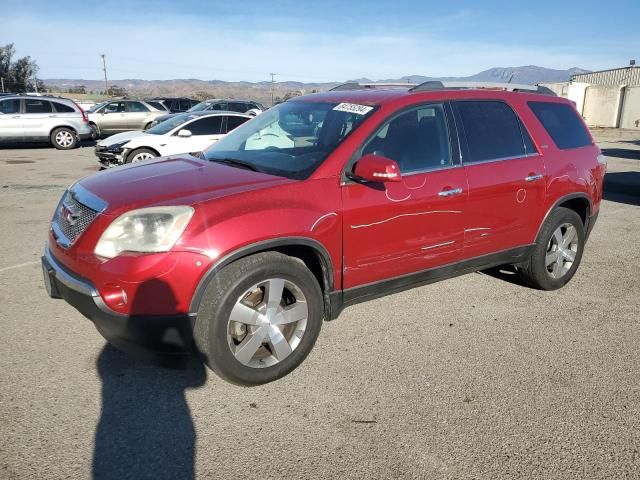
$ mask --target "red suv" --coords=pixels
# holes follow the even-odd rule
[[[209,367],[230,382],[248,385],[266,383],[288,374],[303,361],[314,345],[323,320],[335,319],[344,307],[390,293],[498,265],[512,264],[527,284],[545,291],[560,288],[573,277],[581,259],[586,239],[597,218],[606,163],[571,102],[517,85],[505,88],[467,88],[430,82],[411,88],[365,88],[347,85],[335,91],[294,98],[254,118],[196,157],[184,154],[91,175],[73,184],[63,196],[54,214],[43,260],[46,287],[52,298],[63,298],[92,321],[103,336],[119,348],[166,354],[184,354],[195,347]]]

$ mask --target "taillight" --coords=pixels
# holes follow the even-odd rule
[[[605,172],[607,168],[607,160],[605,156],[601,153],[597,156],[597,159],[598,163],[604,168]]]
[[[72,101],[74,104],[80,111],[82,115],[82,118],[84,123],[88,123],[88,118],[85,111],[74,101],[72,99]]]

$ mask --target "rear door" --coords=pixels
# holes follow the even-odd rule
[[[413,273],[453,263],[459,260],[462,248],[467,189],[464,170],[460,167],[457,142],[453,142],[453,120],[445,103],[428,103],[401,112],[383,124],[357,155],[372,153],[396,160],[401,172],[401,182],[371,183],[346,182],[342,188],[344,249],[343,284],[345,289]]]
[[[223,130],[225,134],[230,132],[250,119],[235,115],[226,115],[224,123],[224,130]]]
[[[0,142],[19,141],[24,140],[23,123],[21,112],[21,100],[18,98],[14,98],[10,99],[0,99]]]
[[[536,223],[543,204],[545,193],[545,171],[543,159],[538,153],[529,134],[511,106],[501,100],[461,100],[453,103],[462,142],[463,163],[467,178],[469,191],[464,225],[464,258],[472,258],[528,244],[531,240],[531,225]]]
[[[125,104],[125,118],[124,129],[129,130],[140,130],[144,129],[147,123],[147,118],[149,115],[150,109],[142,103],[137,101],[127,101]]]
[[[50,101],[35,97],[33,98],[23,98],[24,107],[22,119],[24,135],[27,140],[36,140],[48,138],[51,129],[54,125],[56,115],[53,109]]]

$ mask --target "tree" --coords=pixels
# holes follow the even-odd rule
[[[28,56],[14,60],[15,52],[14,44],[12,43],[4,46],[0,46],[0,76],[3,80],[5,91],[20,93],[36,90],[36,76],[38,69],[37,63]],[[37,84],[40,88],[41,82]]]
[[[110,85],[108,92],[109,96],[112,96],[123,97],[127,95],[126,89],[122,87],[120,87],[116,85],[112,85],[111,87]]]

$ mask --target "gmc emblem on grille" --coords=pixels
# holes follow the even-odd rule
[[[78,209],[74,206],[68,203],[63,202],[61,209],[61,215],[72,227],[76,223],[80,215]]]

